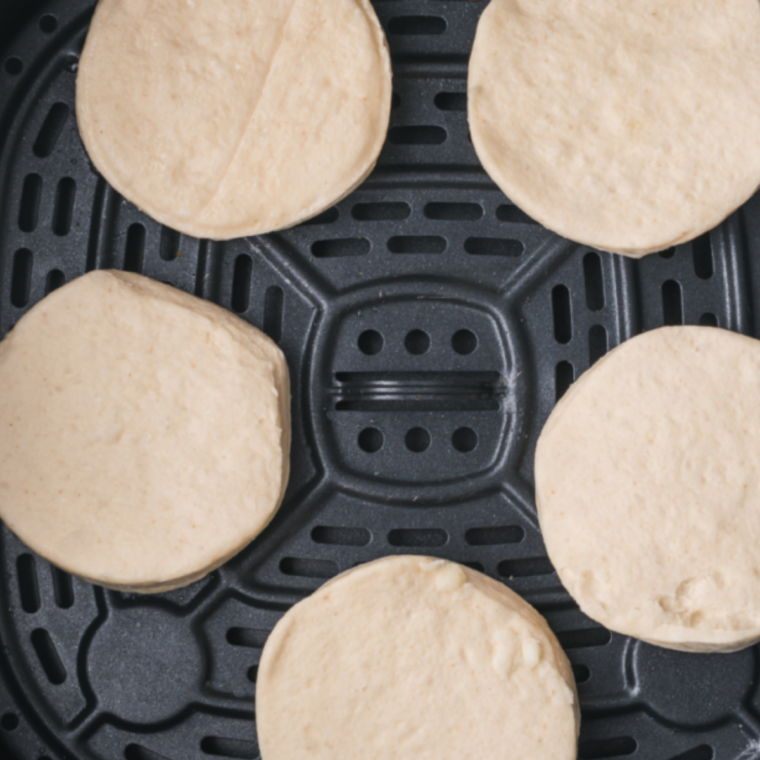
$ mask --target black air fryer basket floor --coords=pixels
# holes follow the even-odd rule
[[[760,276],[751,256],[760,254],[760,207],[756,198],[717,229],[692,243],[637,262],[576,246],[541,228],[512,205],[482,171],[469,140],[466,116],[466,64],[483,1],[375,0],[393,52],[395,94],[390,133],[377,169],[360,189],[315,220],[283,233],[227,243],[200,242],[161,227],[115,193],[93,169],[79,140],[73,107],[77,62],[93,7],[93,0],[2,0],[0,7],[0,337],[48,291],[95,267],[135,270],[228,307],[273,336],[287,355],[293,379],[293,475],[283,509],[265,534],[231,563],[189,588],[150,598],[105,591],[58,572],[3,528],[0,538],[0,758],[31,760],[192,760],[257,757],[254,699],[257,666],[267,634],[287,608],[341,570],[390,553],[425,553],[463,562],[507,583],[545,614],[573,663],[583,710],[580,759],[631,757],[646,760],[736,760],[760,755],[758,648],[731,655],[687,655],[656,649],[608,632],[585,617],[562,588],[548,560],[537,526],[532,490],[532,455],[542,423],[568,384],[610,348],[637,333],[667,323],[715,324],[757,336],[754,295],[760,292]]]

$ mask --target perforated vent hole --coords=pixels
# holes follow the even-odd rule
[[[569,343],[572,337],[572,320],[570,294],[569,290],[564,284],[557,284],[552,291],[552,306],[555,338],[558,343],[563,344]]]
[[[462,453],[467,453],[471,452],[477,447],[478,441],[478,435],[474,430],[468,427],[462,427],[454,431],[452,438],[452,444],[455,449]]]
[[[502,545],[522,542],[525,536],[525,532],[523,528],[519,526],[493,526],[495,527],[472,528],[467,530],[465,534],[465,540],[469,545],[480,546]]]
[[[570,362],[562,360],[556,365],[555,372],[555,400],[558,401],[562,398],[574,381],[574,367]]]
[[[35,557],[30,554],[21,554],[17,559],[17,572],[19,593],[22,609],[28,613],[36,613],[40,607],[40,599]]]
[[[33,151],[35,155],[41,158],[49,157],[52,153],[62,132],[64,126],[69,116],[70,110],[69,106],[64,103],[58,102],[53,105],[47,115],[43,123],[33,146]]]
[[[509,204],[504,204],[497,207],[496,216],[499,221],[517,224],[522,224],[537,225],[537,222],[516,206]]]
[[[524,244],[519,240],[496,238],[472,237],[465,240],[464,249],[469,255],[484,256],[515,257],[522,255],[525,249]]]
[[[662,284],[662,298],[663,320],[664,325],[682,325],[684,321],[682,301],[682,291],[681,286],[676,280],[668,280]]]
[[[590,252],[585,255],[583,261],[584,278],[586,295],[586,300],[589,310],[596,312],[604,308],[605,302],[603,276],[600,255],[594,252]]]
[[[577,683],[585,683],[590,679],[591,673],[590,669],[586,665],[580,664],[572,664],[572,671],[575,679]]]
[[[386,203],[362,203],[353,205],[351,213],[353,218],[359,221],[384,221],[403,220],[408,218],[411,214],[411,207],[408,203],[402,202],[388,202]]]
[[[234,646],[252,648],[263,648],[269,635],[269,630],[254,629],[239,627],[233,627],[228,630],[226,636],[227,642]]]
[[[284,575],[327,579],[331,578],[339,573],[339,568],[336,562],[329,560],[311,559],[304,558],[284,557],[280,563],[280,570]]]
[[[360,547],[368,545],[371,540],[371,533],[367,528],[357,527],[318,526],[312,530],[311,536],[313,541],[322,544],[346,546],[355,546]]]
[[[374,330],[366,330],[360,334],[357,342],[360,351],[366,355],[377,355],[383,348],[384,342],[383,336],[378,332]]]
[[[31,232],[35,230],[37,226],[42,192],[43,181],[40,175],[34,173],[26,176],[23,184],[19,211],[18,226],[24,232]]]
[[[161,259],[168,262],[173,261],[180,255],[179,246],[180,237],[179,233],[166,226],[162,226],[161,233],[159,251]]]
[[[14,731],[19,725],[19,719],[17,715],[13,713],[9,712],[4,714],[0,720],[0,726],[3,730],[8,731]]]
[[[604,326],[600,325],[595,325],[590,328],[588,337],[589,351],[589,365],[593,365],[596,361],[604,356],[608,350],[608,339],[607,332]]]
[[[400,106],[401,100],[399,93],[394,91],[392,94],[391,105],[391,110],[396,110]]]
[[[124,754],[125,760],[168,760],[170,759],[144,747],[133,743],[126,746]]]
[[[60,269],[54,269],[47,273],[45,284],[45,295],[49,294],[60,287],[65,283],[65,275]]]
[[[720,324],[716,315],[708,312],[709,313],[704,313],[700,316],[699,321],[699,326],[711,326],[716,327]]]
[[[435,145],[444,143],[447,138],[447,133],[445,129],[439,126],[425,125],[419,126],[398,126],[394,127],[389,130],[388,138],[390,143],[396,145]]]
[[[371,244],[369,240],[365,238],[342,238],[344,239],[321,240],[314,242],[311,249],[313,255],[317,258],[331,258],[357,256],[365,255],[369,253],[371,248]]]
[[[421,427],[414,427],[408,431],[405,437],[405,445],[408,450],[415,453],[421,453],[427,450],[431,443],[431,438],[429,432],[425,429]]]
[[[394,236],[388,240],[388,248],[391,253],[398,254],[439,254],[444,252],[447,247],[447,242],[445,238],[441,236]]]
[[[704,280],[711,278],[714,270],[712,248],[710,234],[705,234],[695,239],[692,244],[694,271],[697,277]]]
[[[607,645],[611,640],[612,637],[609,631],[600,627],[592,627],[590,628],[566,631],[557,633],[557,638],[565,649],[574,649],[595,647]]]
[[[676,247],[671,247],[659,253],[660,257],[664,259],[670,259],[675,255],[676,251]]]
[[[46,14],[40,18],[39,23],[40,28],[44,33],[49,34],[55,31],[58,26],[58,22],[55,16],[51,14]]]
[[[247,671],[247,677],[250,682],[256,683],[258,672],[258,665],[252,665]]]
[[[670,759],[672,760],[713,760],[714,756],[714,749],[709,745],[700,745],[676,756]]]
[[[509,578],[526,577],[545,575],[553,573],[554,569],[548,557],[537,557],[505,560],[499,563],[497,567],[497,572],[503,577]]]
[[[72,178],[64,177],[59,181],[56,192],[52,228],[55,235],[62,236],[67,235],[71,229],[76,196],[76,183]]]
[[[436,95],[434,99],[434,103],[437,108],[444,111],[467,112],[467,93],[453,92],[441,92]]]
[[[265,296],[263,329],[265,333],[275,342],[279,343],[282,337],[283,320],[284,310],[284,294],[282,288],[274,285],[267,288]]]
[[[145,248],[146,232],[145,227],[139,223],[134,223],[129,226],[126,238],[124,262],[124,269],[129,272],[142,273]]]
[[[51,565],[51,570],[54,594],[56,606],[62,609],[68,609],[72,607],[74,603],[74,595],[72,579],[69,574]]]
[[[391,19],[388,25],[388,32],[392,35],[436,35],[444,33],[447,27],[446,19],[436,16],[402,16]]]
[[[4,67],[5,71],[10,75],[15,76],[20,74],[23,70],[23,63],[20,58],[14,57],[10,57],[5,60]]]
[[[431,342],[430,336],[423,330],[416,329],[411,331],[406,335],[404,343],[406,349],[410,354],[417,355],[425,354],[430,348]]]
[[[246,254],[240,254],[236,258],[234,267],[231,304],[234,311],[238,313],[243,313],[248,310],[250,303],[250,298],[253,264],[251,257]]]
[[[638,745],[634,739],[630,737],[617,737],[597,740],[588,740],[579,742],[578,751],[579,760],[599,760],[633,754],[636,750]]]
[[[441,529],[393,529],[388,534],[388,540],[389,544],[395,547],[442,547],[448,542],[449,538],[447,532]]]
[[[205,737],[201,742],[201,750],[207,755],[216,757],[231,758],[238,760],[253,760],[259,756],[258,747],[256,743],[248,740],[232,739],[219,737]]]
[[[467,329],[462,329],[453,334],[451,343],[453,350],[460,355],[468,355],[474,352],[478,345],[478,339],[474,332]]]
[[[23,308],[28,304],[30,297],[33,261],[32,252],[25,248],[17,250],[14,256],[11,283],[11,301],[12,305],[18,308]]]
[[[59,685],[65,682],[67,674],[53,641],[48,631],[42,628],[38,628],[33,631],[31,635],[31,641],[44,672],[51,684],[55,685]]]
[[[306,226],[329,224],[335,223],[339,218],[339,211],[337,207],[332,207],[308,220],[304,221],[302,224]]]
[[[425,217],[432,220],[451,221],[476,221],[482,218],[484,214],[484,209],[480,204],[474,203],[428,203],[424,208],[424,213]]]
[[[380,430],[376,428],[366,428],[361,431],[358,437],[358,444],[361,449],[368,453],[376,453],[382,448],[384,441],[384,437]]]

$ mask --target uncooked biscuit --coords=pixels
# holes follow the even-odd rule
[[[473,143],[485,169],[512,201],[545,226],[573,240],[605,250],[639,256],[687,241],[714,227],[752,195],[760,183],[760,5],[756,0],[703,0],[697,14],[692,6],[679,0],[492,0],[479,21],[469,70],[469,118]]]
[[[290,418],[288,369],[281,350],[261,332],[224,309],[144,277],[120,272],[94,271],[57,290],[30,310],[0,345],[0,517],[27,545],[61,568],[104,586],[149,593],[171,589],[197,580],[239,551],[265,527],[281,502],[289,471]]]
[[[276,626],[265,646],[257,676],[257,728],[263,760],[334,760],[340,758],[383,760],[495,760],[509,756],[510,760],[571,760],[575,759],[579,717],[574,681],[567,659],[543,618],[533,608],[501,584],[458,564],[424,557],[401,556],[382,559],[344,573],[292,608]]]
[[[691,651],[735,651],[760,640],[760,403],[756,400],[760,383],[760,341],[714,327],[665,327],[628,340],[594,365],[571,388],[555,408],[539,439],[535,461],[536,493],[540,522],[549,556],[565,586],[585,613],[610,629],[666,647]]]
[[[82,138],[93,163],[119,192],[162,223],[193,236],[225,239],[289,227],[324,210],[354,189],[373,168],[387,132],[391,100],[391,70],[385,37],[369,0],[200,0],[99,0],[82,55],[77,80],[77,115]]]

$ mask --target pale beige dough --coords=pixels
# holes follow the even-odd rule
[[[290,421],[288,369],[281,350],[261,332],[224,309],[139,275],[95,270],[52,293],[23,316],[0,346],[0,517],[27,545],[60,568],[105,586],[149,593],[185,585],[205,575],[248,544],[268,523],[281,502],[289,472]]]
[[[346,572],[292,608],[276,626],[264,648],[257,679],[256,707],[258,735],[263,760],[331,760],[338,758],[385,760],[518,760],[575,760],[579,717],[575,687],[568,660],[541,615],[505,586],[459,564],[423,557],[401,556],[381,559]]]
[[[675,0],[492,0],[479,21],[469,71],[469,118],[473,143],[485,169],[510,199],[542,224],[566,237],[593,247],[637,257],[690,240],[715,226],[752,195],[760,183],[760,8],[758,0],[704,0],[696,13],[693,5]]]
[[[391,68],[385,38],[369,0],[99,0],[78,68],[76,104],[80,133],[92,161],[117,191],[161,222],[190,235],[221,240],[289,227],[324,210],[354,189],[373,168],[387,133],[391,100]]]
[[[760,639],[760,405],[760,341],[717,328],[699,327],[665,327],[629,340],[594,365],[570,389],[553,411],[539,439],[535,463],[536,497],[546,548],[562,581],[585,613],[610,629],[666,647],[690,651],[736,651]]]

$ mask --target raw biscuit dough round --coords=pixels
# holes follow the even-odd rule
[[[390,60],[384,34],[369,0],[99,0],[82,55],[77,80],[76,107],[81,136],[92,161],[117,191],[162,223],[193,236],[226,239],[285,228],[320,213],[353,190],[373,169],[387,132],[392,94]]]
[[[470,125],[474,147],[487,172],[514,203],[545,226],[566,237],[597,248],[637,257],[688,241],[714,227],[752,195],[760,183],[760,6],[756,0],[704,0],[698,10],[679,0],[565,0],[492,0],[479,21],[471,59],[468,88]]]
[[[735,651],[760,640],[760,405],[757,400],[760,383],[760,341],[715,327],[662,327],[629,340],[600,360],[569,389],[549,418],[539,440],[535,460],[536,497],[546,548],[561,580],[586,614],[612,630],[662,646],[687,651]]]
[[[505,586],[459,564],[418,556],[399,556],[377,560],[344,573],[292,608],[279,622],[266,643],[258,671],[256,700],[258,737],[263,760],[331,760],[350,757],[377,760],[437,760],[471,758],[486,760],[508,757],[512,760],[575,760],[579,717],[574,681],[567,658],[541,615]]]
[[[288,369],[282,351],[263,333],[222,308],[137,274],[96,270],[56,290],[24,315],[0,346],[0,517],[28,546],[59,567],[106,587],[149,593],[167,590],[196,581],[238,552],[266,526],[281,502],[289,471],[290,422]]]

